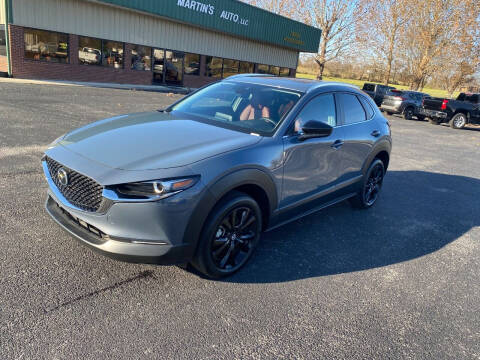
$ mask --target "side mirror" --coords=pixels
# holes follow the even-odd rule
[[[309,120],[302,128],[302,132],[299,136],[299,140],[303,141],[304,140],[311,138],[325,137],[330,136],[333,130],[333,127],[326,123],[320,121],[314,120]]]

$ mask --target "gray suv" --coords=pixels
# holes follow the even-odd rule
[[[386,112],[390,115],[395,114],[402,114],[406,120],[411,120],[415,116],[419,120],[423,120],[426,118],[420,113],[422,106],[423,100],[426,98],[430,98],[430,95],[421,92],[398,90],[394,89],[385,95],[381,105],[380,109]]]
[[[368,96],[354,87],[343,84],[251,75],[238,75],[202,88],[164,110],[119,116],[90,124],[60,137],[50,145],[42,161],[45,175],[49,186],[46,207],[47,211],[58,224],[86,245],[108,256],[125,261],[161,264],[190,264],[203,274],[215,278],[232,274],[245,264],[259,242],[260,234],[318,210],[347,199],[362,208],[370,208],[377,200],[389,162],[391,141],[389,124]]]

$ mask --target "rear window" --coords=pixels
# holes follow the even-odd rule
[[[363,87],[363,90],[368,91],[375,91],[375,85],[373,84],[369,84],[365,83]]]
[[[465,100],[463,100],[469,102],[474,103],[478,103],[479,101],[479,96],[480,95],[476,94],[465,95]]]
[[[400,90],[392,89],[394,90],[390,90],[387,94],[387,95],[392,96],[402,96],[403,92]]]

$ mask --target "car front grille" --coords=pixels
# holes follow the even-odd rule
[[[102,197],[103,187],[92,179],[62,165],[49,157],[46,157],[46,163],[52,180],[65,198],[73,205],[84,211],[97,212],[101,207],[103,198]],[[58,170],[63,169],[67,174],[68,180],[67,185],[61,184],[58,175]]]

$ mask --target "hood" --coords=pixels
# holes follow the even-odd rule
[[[60,140],[57,144],[83,157],[114,169],[131,170],[145,170],[164,169],[185,166],[219,154],[255,144],[260,141],[260,137],[203,123],[198,121],[179,118],[167,113],[153,112],[119,116],[93,123],[69,133]]]

